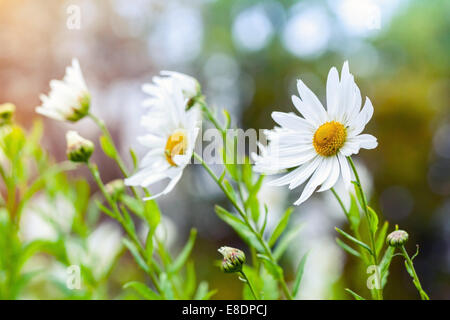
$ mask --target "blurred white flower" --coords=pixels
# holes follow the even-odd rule
[[[43,105],[36,107],[36,112],[53,119],[61,121],[66,121],[64,120],[75,122],[84,117],[88,113],[90,104],[90,95],[83,77],[79,63],[77,59],[72,59],[72,65],[66,68],[66,73],[63,80],[54,80],[50,81],[50,86],[51,90],[48,96],[42,94],[40,97]]]
[[[81,239],[69,238],[66,244],[67,253],[71,264],[76,265],[83,265],[90,269],[95,279],[99,280],[108,273],[114,261],[120,252],[121,248],[121,230],[117,225],[110,222],[104,222],[99,225],[88,237],[85,242]]]
[[[157,240],[165,244],[165,248],[170,248],[174,245],[178,238],[177,236],[178,234],[177,226],[171,218],[167,216],[162,216],[161,222],[157,227],[154,235]],[[139,230],[139,236],[141,240],[145,243],[149,229],[148,224],[142,224]]]
[[[150,106],[147,114],[142,117],[142,124],[149,133],[138,138],[139,142],[149,150],[140,163],[140,171],[124,181],[126,185],[146,187],[162,180],[169,179],[170,181],[163,191],[151,197],[146,198],[146,201],[168,193],[173,189],[182,176],[183,170],[190,161],[198,134],[200,125],[199,116],[199,109],[195,105],[186,111],[191,96],[186,96],[186,93],[193,93],[192,89],[195,87],[191,79],[180,74],[171,73],[171,77],[165,78],[155,77],[153,85],[144,85],[144,91],[152,95],[150,99],[144,101],[145,106]]]
[[[344,62],[340,81],[337,70],[333,67],[329,73],[327,83],[327,110],[325,110],[318,98],[302,81],[298,80],[297,85],[301,98],[292,95],[292,102],[303,117],[291,113],[273,112],[272,117],[281,126],[266,132],[269,143],[268,147],[262,147],[262,156],[253,155],[255,162],[255,171],[271,174],[291,168],[296,168],[280,178],[271,181],[270,185],[276,186],[289,185],[289,189],[293,189],[308,181],[300,197],[294,204],[299,205],[310,197],[317,187],[321,186],[318,192],[324,191],[334,187],[341,173],[345,185],[349,188],[351,180],[351,173],[346,157],[358,153],[360,148],[373,149],[378,145],[375,136],[360,133],[373,115],[373,105],[368,97],[361,111],[361,94],[349,70],[348,62]]]
[[[59,235],[64,234],[69,234],[71,230],[74,217],[76,213],[72,203],[63,195],[57,195],[53,200],[43,195],[39,195],[31,201],[24,211],[21,218],[20,235],[24,241],[31,241],[39,239],[54,241],[58,239]]]

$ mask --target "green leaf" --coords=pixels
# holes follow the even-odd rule
[[[387,282],[387,278],[389,274],[389,267],[393,257],[394,257],[395,248],[389,246],[386,250],[384,255],[380,263],[380,270],[382,287],[383,289]]]
[[[195,270],[194,263],[193,261],[188,261],[186,265],[186,278],[185,278],[183,291],[186,299],[191,299],[195,291],[196,283],[196,274]]]
[[[285,212],[283,216],[278,223],[268,242],[269,247],[273,247],[279,237],[283,232],[287,226],[291,215],[293,211],[293,207],[289,207]]]
[[[382,249],[386,241],[386,236],[389,225],[388,221],[385,221],[385,222],[382,227],[378,233],[375,246],[376,248],[377,256],[379,256]]]
[[[376,213],[371,207],[367,206],[368,212],[369,214],[370,226],[372,234],[376,234],[376,233],[378,229],[378,224],[379,222],[378,217]]]
[[[297,294],[300,287],[301,281],[303,276],[305,264],[306,264],[307,258],[309,254],[309,250],[302,258],[299,263],[297,270],[293,288],[292,291],[292,295],[294,298]]]
[[[185,264],[188,258],[191,253],[194,246],[195,241],[197,233],[197,229],[191,229],[190,235],[188,241],[180,253],[171,266],[168,272],[173,274],[178,272]]]
[[[335,230],[349,240],[360,246],[368,251],[372,254],[372,252],[369,246],[361,241],[357,239],[340,229],[336,227],[335,226]]]
[[[204,281],[202,281],[199,285],[197,289],[196,293],[194,297],[194,300],[209,300],[217,291],[218,290],[214,290],[208,291],[208,283]]]
[[[123,288],[127,289],[128,288],[132,288],[144,298],[148,300],[162,300],[161,296],[156,293],[144,284],[140,282],[136,281],[130,281],[123,286]]]
[[[125,245],[133,256],[136,262],[145,272],[149,272],[149,268],[145,262],[145,260],[143,259],[135,245],[129,240],[125,238],[123,239],[122,240],[123,244]]]
[[[167,274],[168,273],[162,272],[159,279],[160,287],[166,299],[170,300],[174,300],[175,298],[171,283]]]
[[[267,270],[274,278],[278,280],[282,278],[283,274],[283,269],[271,260],[270,258],[263,254],[257,254],[258,258],[260,258],[263,262]]]
[[[347,288],[345,288],[346,291],[352,295],[355,299],[356,300],[366,300],[366,299],[356,293],[351,290]]]
[[[235,201],[237,201],[237,199],[236,194],[234,189],[231,185],[229,181],[225,179],[223,182],[224,185],[226,190],[227,190],[229,196]]]
[[[361,258],[361,254],[357,251],[352,248],[346,244],[341,240],[338,238],[336,238],[336,240],[337,244],[347,252],[356,257]]]
[[[301,230],[303,226],[304,225],[300,224],[290,230],[284,235],[282,237],[276,247],[273,254],[274,258],[278,261],[284,253],[288,247],[292,240],[294,240],[297,236],[300,230]]]
[[[358,205],[355,198],[353,194],[350,194],[351,200],[350,208],[347,214],[347,218],[348,218],[350,225],[350,227],[354,233],[358,230],[360,223],[360,213]]]
[[[265,252],[263,247],[256,236],[249,228],[245,223],[220,206],[216,205],[215,210],[218,217],[224,221],[234,229],[239,235],[249,246],[253,246],[258,252]]]
[[[103,136],[101,136],[100,139],[100,144],[103,151],[108,157],[115,159],[117,156],[116,150],[114,146],[112,145],[107,137]]]
[[[138,166],[138,158],[135,152],[131,147],[129,151],[133,162],[133,167],[134,171],[137,170]]]

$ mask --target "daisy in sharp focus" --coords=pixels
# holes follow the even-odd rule
[[[289,185],[289,189],[293,189],[303,184],[309,179],[300,197],[294,204],[298,205],[307,200],[318,187],[320,192],[330,189],[335,185],[341,175],[346,187],[350,187],[351,177],[350,168],[346,158],[359,152],[359,148],[372,149],[378,145],[375,136],[361,133],[373,114],[373,107],[370,99],[366,98],[363,108],[361,109],[362,100],[360,91],[354,81],[354,77],[350,74],[348,62],[344,62],[340,79],[335,66],[329,71],[326,88],[327,110],[323,107],[316,95],[300,80],[296,83],[301,98],[292,95],[292,102],[303,118],[293,113],[273,112],[271,117],[281,126],[265,132],[269,143],[267,147],[261,146],[261,155],[253,155],[255,162],[255,171],[267,174],[273,174],[288,169],[294,169],[280,178],[268,182],[274,186]]]
[[[42,105],[36,108],[36,112],[53,119],[61,121],[69,121],[76,122],[88,114],[90,103],[90,95],[83,77],[79,63],[77,59],[72,59],[72,65],[66,68],[66,73],[62,81],[60,80],[54,80],[50,81],[50,86],[51,90],[48,96],[42,94],[40,97]]]
[[[143,92],[150,93],[152,97],[144,101],[143,105],[149,108],[148,112],[142,117],[142,125],[147,129],[148,133],[138,138],[139,142],[149,149],[140,164],[140,169],[137,173],[125,180],[125,185],[140,186],[145,188],[153,184],[166,179],[170,180],[163,191],[144,200],[150,200],[170,192],[181,178],[185,166],[190,162],[193,152],[200,125],[200,113],[197,106],[188,107],[190,101],[197,93],[197,81],[191,77],[176,73],[167,73],[169,77],[155,77],[152,84],[143,84]]]

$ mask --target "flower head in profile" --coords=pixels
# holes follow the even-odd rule
[[[83,77],[79,63],[77,59],[72,59],[72,65],[66,68],[66,73],[62,81],[60,80],[54,80],[50,81],[50,86],[51,90],[48,96],[42,94],[40,97],[42,105],[36,108],[36,112],[53,119],[61,121],[70,121],[75,122],[87,115],[90,105],[90,95]]]
[[[153,199],[159,196],[169,193],[180,179],[184,169],[191,159],[199,129],[200,123],[199,119],[200,113],[197,106],[188,109],[188,104],[192,96],[187,95],[186,88],[193,89],[193,82],[197,80],[177,73],[176,76],[163,78],[155,77],[153,84],[144,85],[143,90],[151,95],[151,98],[144,101],[144,105],[150,109],[142,118],[141,123],[147,131],[147,134],[138,138],[139,142],[149,149],[140,164],[140,171],[124,181],[126,185],[146,187],[163,180],[170,180],[162,192],[146,199]]]
[[[269,143],[268,147],[260,146],[262,155],[253,155],[256,171],[268,174],[272,174],[289,169],[293,170],[277,179],[270,181],[270,185],[276,186],[289,185],[289,189],[293,189],[307,182],[300,197],[294,204],[298,205],[308,199],[319,185],[319,192],[327,190],[333,187],[341,175],[345,185],[349,187],[351,180],[350,168],[346,158],[359,152],[360,148],[373,149],[378,145],[375,136],[361,133],[373,114],[373,105],[368,97],[361,110],[362,100],[360,91],[355,83],[353,75],[349,71],[349,66],[347,61],[343,66],[340,79],[337,70],[333,66],[328,75],[326,91],[327,110],[323,107],[316,95],[299,79],[297,85],[300,97],[292,95],[292,101],[297,110],[303,117],[292,113],[272,112],[272,118],[280,126],[266,132]]]
[[[153,83],[147,83],[142,86],[143,91],[151,96],[151,97],[143,101],[143,105],[149,107],[157,106],[164,107],[163,103],[165,102],[161,98],[161,87],[170,87],[174,85],[178,86],[187,102],[188,108],[191,104],[193,99],[201,94],[201,88],[199,82],[194,78],[188,75],[172,71],[161,71],[161,76],[157,76],[153,77]]]

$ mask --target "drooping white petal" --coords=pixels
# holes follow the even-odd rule
[[[323,159],[321,163],[314,173],[311,178],[306,185],[300,197],[294,204],[298,205],[307,200],[312,194],[319,185],[320,185],[328,178],[333,162],[328,159]]]
[[[338,152],[337,156],[338,156],[341,172],[343,181],[345,186],[347,190],[349,190],[351,185],[351,174],[348,162],[345,156],[340,152]]]
[[[329,175],[325,182],[324,182],[318,191],[318,192],[322,192],[327,190],[333,187],[336,183],[339,177],[340,171],[340,166],[338,158],[335,156],[330,158],[330,160],[332,164],[331,170]]]

